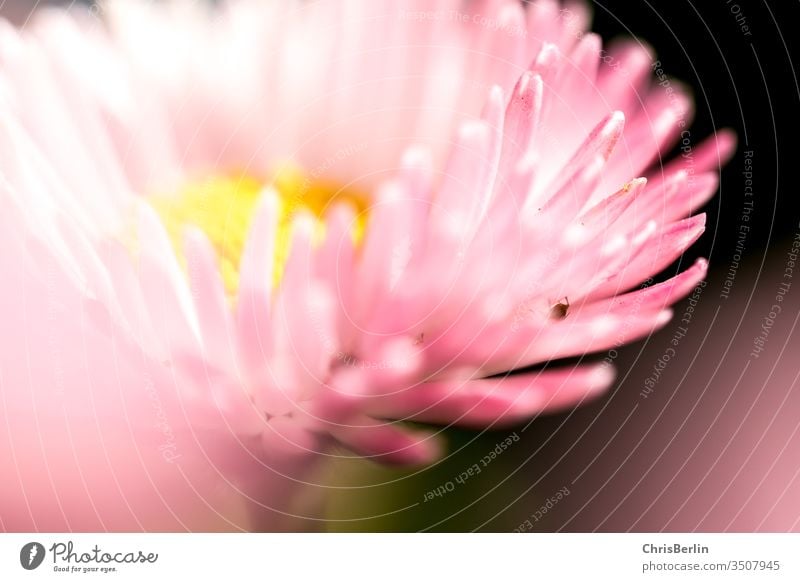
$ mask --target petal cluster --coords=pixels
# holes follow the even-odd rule
[[[552,1],[228,3],[209,14],[188,3],[111,2],[98,14],[44,12],[23,32],[0,26],[0,197],[4,271],[35,282],[5,291],[17,306],[32,284],[42,302],[68,297],[77,310],[41,318],[41,331],[68,323],[72,340],[90,334],[95,345],[113,346],[113,359],[125,370],[146,371],[149,390],[169,404],[173,422],[199,442],[198,434],[225,435],[241,458],[230,474],[329,450],[332,441],[381,462],[428,463],[441,451],[431,433],[409,430],[405,421],[493,428],[581,402],[611,385],[614,373],[608,365],[557,366],[552,361],[607,350],[646,336],[670,320],[670,307],[705,276],[702,260],[661,284],[649,284],[704,232],[705,215],[693,215],[716,192],[718,169],[734,148],[734,138],[724,131],[670,163],[662,159],[678,139],[687,139],[692,100],[678,83],[653,84],[651,50],[630,40],[604,50],[583,4]],[[203,175],[242,169],[265,178],[239,266],[239,286],[233,300],[225,292],[214,247],[202,229],[187,228],[184,234],[185,266],[146,197]],[[356,222],[363,219],[351,205],[333,203],[320,218],[300,211],[292,219],[290,251],[280,280],[272,278],[282,196],[268,179],[286,159],[307,172],[369,193],[362,238],[351,236]],[[18,326],[0,331],[7,353],[28,322],[7,314]],[[152,427],[152,411],[132,412],[128,425]],[[118,373],[114,386],[124,395],[142,388]],[[107,351],[71,348],[71,355],[88,361]],[[80,369],[63,388],[68,394],[80,379]],[[121,417],[113,406],[97,412],[105,417]],[[28,358],[46,357],[26,344]]]

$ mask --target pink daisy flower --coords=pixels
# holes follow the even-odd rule
[[[725,131],[665,166],[660,159],[690,123],[692,101],[683,87],[671,81],[653,83],[651,51],[632,40],[603,50],[584,4],[542,0],[526,5],[513,0],[371,1],[287,3],[232,0],[214,9],[192,2],[111,1],[95,11],[42,11],[24,31],[0,26],[0,263],[4,277],[0,307],[1,466],[6,481],[0,494],[0,522],[5,529],[278,529],[314,460],[331,454],[333,442],[382,463],[431,463],[441,452],[435,432],[412,429],[404,421],[493,428],[580,403],[610,387],[614,374],[607,364],[554,365],[509,376],[506,372],[612,348],[646,336],[670,320],[669,306],[687,294],[707,272],[704,260],[657,286],[642,284],[671,264],[703,233],[705,215],[693,215],[717,190],[717,169],[734,149],[734,138]]]

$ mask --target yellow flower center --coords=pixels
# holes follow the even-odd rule
[[[281,206],[278,227],[276,231],[275,264],[273,278],[275,285],[279,283],[290,248],[290,230],[292,218],[299,210],[310,211],[319,219],[315,242],[319,243],[325,236],[323,218],[325,213],[334,203],[345,202],[353,205],[358,218],[351,234],[356,243],[360,240],[365,225],[367,201],[365,196],[351,189],[343,188],[331,181],[320,179],[311,179],[295,166],[284,166],[269,180],[260,180],[248,174],[220,174],[187,183],[177,194],[151,196],[147,199],[160,216],[179,257],[183,258],[182,245],[182,232],[187,225],[195,226],[204,232],[216,250],[222,279],[229,296],[234,296],[238,288],[240,262],[251,220],[261,194],[266,186],[271,186],[280,194]]]

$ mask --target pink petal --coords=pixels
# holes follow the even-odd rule
[[[261,367],[271,349],[271,316],[273,260],[277,228],[279,201],[274,191],[266,190],[262,195],[251,224],[240,265],[240,278],[236,311],[240,353],[245,370],[248,374]]]
[[[388,397],[366,401],[366,406],[372,415],[379,417],[478,427],[490,426],[495,427],[518,423],[542,413],[581,403],[607,389],[615,376],[608,366],[599,365],[510,376],[496,379],[437,382],[423,383]]]

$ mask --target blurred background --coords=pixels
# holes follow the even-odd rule
[[[702,292],[676,306],[674,321],[650,339],[596,357],[613,359],[620,373],[612,392],[591,404],[559,415],[543,416],[506,432],[447,431],[450,455],[433,467],[403,472],[356,460],[339,460],[326,478],[331,490],[326,511],[327,529],[337,531],[800,531],[800,262],[800,215],[792,144],[796,136],[800,93],[793,61],[799,40],[790,28],[800,15],[798,1],[721,0],[710,2],[640,0],[611,2],[593,1],[596,31],[607,41],[622,35],[640,37],[656,48],[666,74],[694,88],[698,107],[691,133],[693,145],[720,128],[733,127],[739,136],[739,150],[723,172],[721,191],[708,207],[708,231],[664,276],[690,265],[697,256],[711,257],[711,273]],[[0,0],[0,13],[22,27],[32,9],[57,2]]]

